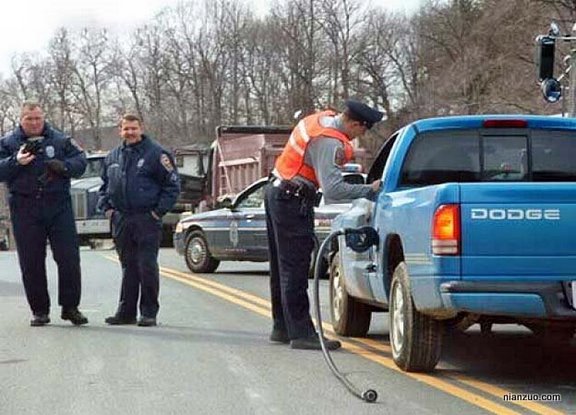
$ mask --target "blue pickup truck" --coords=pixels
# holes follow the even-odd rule
[[[478,322],[483,330],[489,330],[492,324],[508,323],[524,325],[537,335],[554,344],[571,341],[576,327],[576,120],[542,116],[486,115],[448,117],[420,120],[407,125],[384,142],[368,176],[368,182],[382,178],[382,188],[375,202],[363,199],[355,201],[351,208],[333,221],[332,230],[365,226],[373,227],[378,232],[378,243],[361,253],[348,248],[344,235],[333,240],[330,258],[330,311],[335,332],[345,336],[364,336],[368,332],[372,311],[388,311],[391,349],[394,362],[404,371],[432,371],[440,359],[443,334],[446,330],[465,329]]]

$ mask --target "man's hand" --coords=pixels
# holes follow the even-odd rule
[[[109,209],[105,211],[105,215],[108,220],[112,220],[111,219],[114,213],[114,209]]]
[[[64,175],[66,172],[66,167],[64,162],[60,160],[56,159],[52,159],[45,162],[46,166],[49,170],[55,174],[60,175]]]
[[[372,190],[376,193],[380,189],[381,185],[381,180],[375,180],[375,181],[371,183]]]
[[[25,144],[20,147],[18,152],[16,156],[17,163],[24,166],[24,165],[28,165],[30,163],[35,159],[35,155],[31,153],[24,151],[25,148]]]

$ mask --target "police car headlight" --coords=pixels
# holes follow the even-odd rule
[[[178,222],[175,228],[175,233],[181,233],[183,232],[184,228],[181,222]]]

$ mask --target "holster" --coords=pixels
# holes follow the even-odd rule
[[[314,206],[318,206],[319,202],[320,202],[321,194],[313,187],[300,182],[293,181],[287,180],[280,180],[280,183],[276,186],[287,196],[288,196],[303,200],[307,204],[311,204]]]

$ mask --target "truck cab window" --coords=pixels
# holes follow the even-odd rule
[[[369,171],[366,179],[366,183],[370,184],[376,180],[378,180],[382,178],[383,171],[394,143],[401,131],[394,134],[387,139],[382,145],[379,150],[377,155]]]
[[[85,171],[80,178],[81,179],[91,178],[96,177],[101,177],[103,170],[104,157],[93,157],[95,158],[87,157],[87,166]]]
[[[453,182],[475,182],[480,180],[480,163],[479,138],[476,131],[445,131],[441,133],[428,133],[422,134],[415,139],[410,148],[401,172],[401,186],[408,187],[422,186]]]
[[[483,179],[489,181],[513,181],[524,180],[527,174],[527,136],[486,136],[482,138],[483,142]]]
[[[532,181],[576,181],[576,138],[573,133],[544,131],[534,132],[532,139]]]

